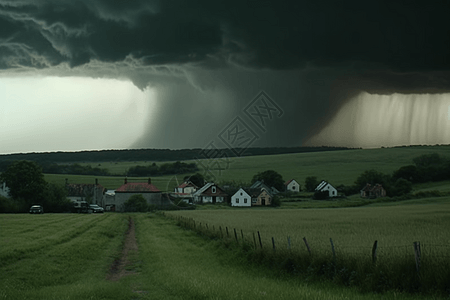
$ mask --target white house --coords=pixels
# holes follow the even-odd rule
[[[175,189],[175,193],[193,194],[194,193],[197,191],[198,187],[190,181],[185,181],[187,182],[184,182],[177,187]]]
[[[300,186],[298,182],[297,183],[295,179],[291,179],[285,183],[285,190],[288,191],[295,192],[299,192],[300,190]]]
[[[2,196],[8,198],[10,197],[9,192],[10,191],[8,187],[7,187],[5,182],[3,182],[0,186],[0,196]]]
[[[231,206],[244,207],[250,207],[252,204],[252,198],[250,194],[246,192],[243,188],[240,188],[231,198]]]
[[[323,181],[316,187],[315,191],[321,192],[326,191],[328,191],[329,197],[336,197],[337,195],[337,190],[329,183],[325,181]]]

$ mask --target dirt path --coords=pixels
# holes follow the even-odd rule
[[[136,274],[138,273],[134,270],[130,270],[126,267],[130,267],[132,265],[132,261],[130,261],[130,256],[138,253],[138,247],[135,234],[135,226],[134,221],[130,216],[128,227],[125,238],[122,251],[120,258],[116,259],[111,266],[109,272],[107,276],[107,280],[116,281],[125,276]]]

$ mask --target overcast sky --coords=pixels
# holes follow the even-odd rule
[[[213,143],[218,147],[333,145],[356,147],[372,147],[412,144],[450,143],[450,97],[450,42],[449,1],[286,1],[134,0],[0,0],[0,153],[124,148],[204,148]]]

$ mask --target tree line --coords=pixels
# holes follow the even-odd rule
[[[12,213],[27,212],[32,205],[38,204],[43,206],[45,212],[66,212],[71,210],[72,202],[67,197],[67,190],[62,186],[46,182],[42,171],[42,167],[35,162],[29,161],[17,161],[10,164],[5,171],[0,174],[0,183],[5,182],[9,190],[10,198],[0,196],[0,213]]]
[[[21,153],[0,155],[0,171],[5,162],[19,160],[27,160],[41,163],[45,162],[60,163],[91,162],[107,162],[130,161],[175,161],[192,160],[205,158],[204,149],[197,148],[193,149],[181,149],[177,150],[163,149],[140,149],[118,150],[83,151],[73,152],[53,152],[31,153]],[[230,157],[235,157],[237,153],[242,153],[241,156],[269,155],[274,154],[282,154],[344,150],[353,149],[345,147],[332,147],[322,146],[320,147],[282,147],[252,148],[243,149],[241,148],[231,149],[227,148],[218,150],[225,156]]]
[[[141,166],[139,165],[129,168],[126,175],[132,177],[140,177],[161,175],[183,174],[188,173],[195,172],[199,170],[196,163],[186,163],[178,161],[174,163],[164,163],[159,166],[154,163],[148,166]]]

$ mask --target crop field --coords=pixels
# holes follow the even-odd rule
[[[121,186],[124,182],[124,176],[105,176],[83,175],[57,174],[44,174],[45,180],[50,183],[61,185],[65,184],[66,177],[70,183],[82,184],[83,183],[95,183],[95,179],[98,179],[98,183],[107,189],[111,189],[114,190]],[[151,177],[152,183],[159,189],[164,192],[169,191],[173,191],[175,187],[179,185],[183,180],[184,176],[190,174],[180,175],[176,175],[159,176]],[[128,177],[128,182],[147,182],[148,177]]]
[[[227,160],[223,159],[220,164],[222,169],[220,171],[212,167],[209,171],[214,175],[214,180],[219,183],[227,181],[250,182],[254,175],[265,170],[274,170],[281,174],[285,180],[295,178],[302,186],[306,177],[315,175],[319,180],[323,179],[329,181],[335,186],[342,184],[347,185],[353,184],[357,177],[366,170],[373,169],[388,174],[402,166],[413,164],[412,159],[424,154],[437,153],[444,157],[450,158],[450,146],[413,146],[408,147],[373,149],[362,149],[338,151],[318,152],[257,156],[233,157]],[[148,161],[137,162],[110,162],[88,163],[83,164],[109,169],[112,174],[124,173],[128,168],[138,165],[148,165],[152,163]],[[153,176],[152,179],[158,188],[164,191],[168,190],[172,191],[176,184],[175,176]],[[105,177],[97,176],[105,187],[114,189],[120,186],[123,181],[122,177]],[[46,179],[58,182],[64,183],[65,175],[47,175]],[[83,176],[82,179],[89,177],[90,182],[94,182],[95,176]],[[78,184],[77,177],[70,176],[70,180]],[[190,174],[178,174],[177,179],[182,180],[184,176]],[[207,161],[202,161],[202,165],[215,165]],[[206,172],[199,163],[200,174]],[[190,163],[194,161],[184,161]]]
[[[19,214],[1,214],[0,219],[0,299],[96,299],[104,298],[118,299],[118,295],[126,297],[129,291],[122,291],[121,287],[105,280],[108,269],[116,256],[120,247],[127,224],[125,216],[116,214],[104,215],[54,214],[35,215]]]
[[[378,203],[374,206],[332,209],[254,209],[180,211],[165,213],[175,218],[183,216],[182,222],[187,222],[191,229],[195,220],[195,230],[220,237],[231,239],[257,249],[261,248],[257,232],[261,237],[262,251],[269,253],[278,252],[285,258],[292,254],[301,261],[317,258],[324,261],[331,261],[332,256],[347,270],[351,265],[355,272],[364,272],[373,267],[372,254],[374,242],[377,241],[376,267],[387,275],[392,285],[406,289],[407,281],[413,285],[414,277],[421,276],[422,289],[427,289],[426,285],[435,285],[445,290],[450,279],[450,220],[450,197],[404,201],[399,205]],[[413,242],[420,242],[421,251],[419,275],[417,274]],[[311,252],[309,253],[303,238],[305,237]],[[332,240],[335,253],[333,256]]]
[[[329,299],[333,300],[350,299],[380,299],[380,295],[368,293],[362,294],[353,288],[344,287],[325,281],[308,282],[296,277],[284,275],[267,268],[250,264],[238,248],[224,248],[221,241],[206,239],[195,232],[178,227],[172,219],[148,213],[123,214],[106,213],[101,215],[83,214],[55,214],[33,215],[22,214],[0,215],[0,299],[261,299]],[[389,291],[383,294],[383,299],[444,299],[437,296],[418,296]],[[136,237],[134,247],[130,247],[129,240],[131,228]]]

